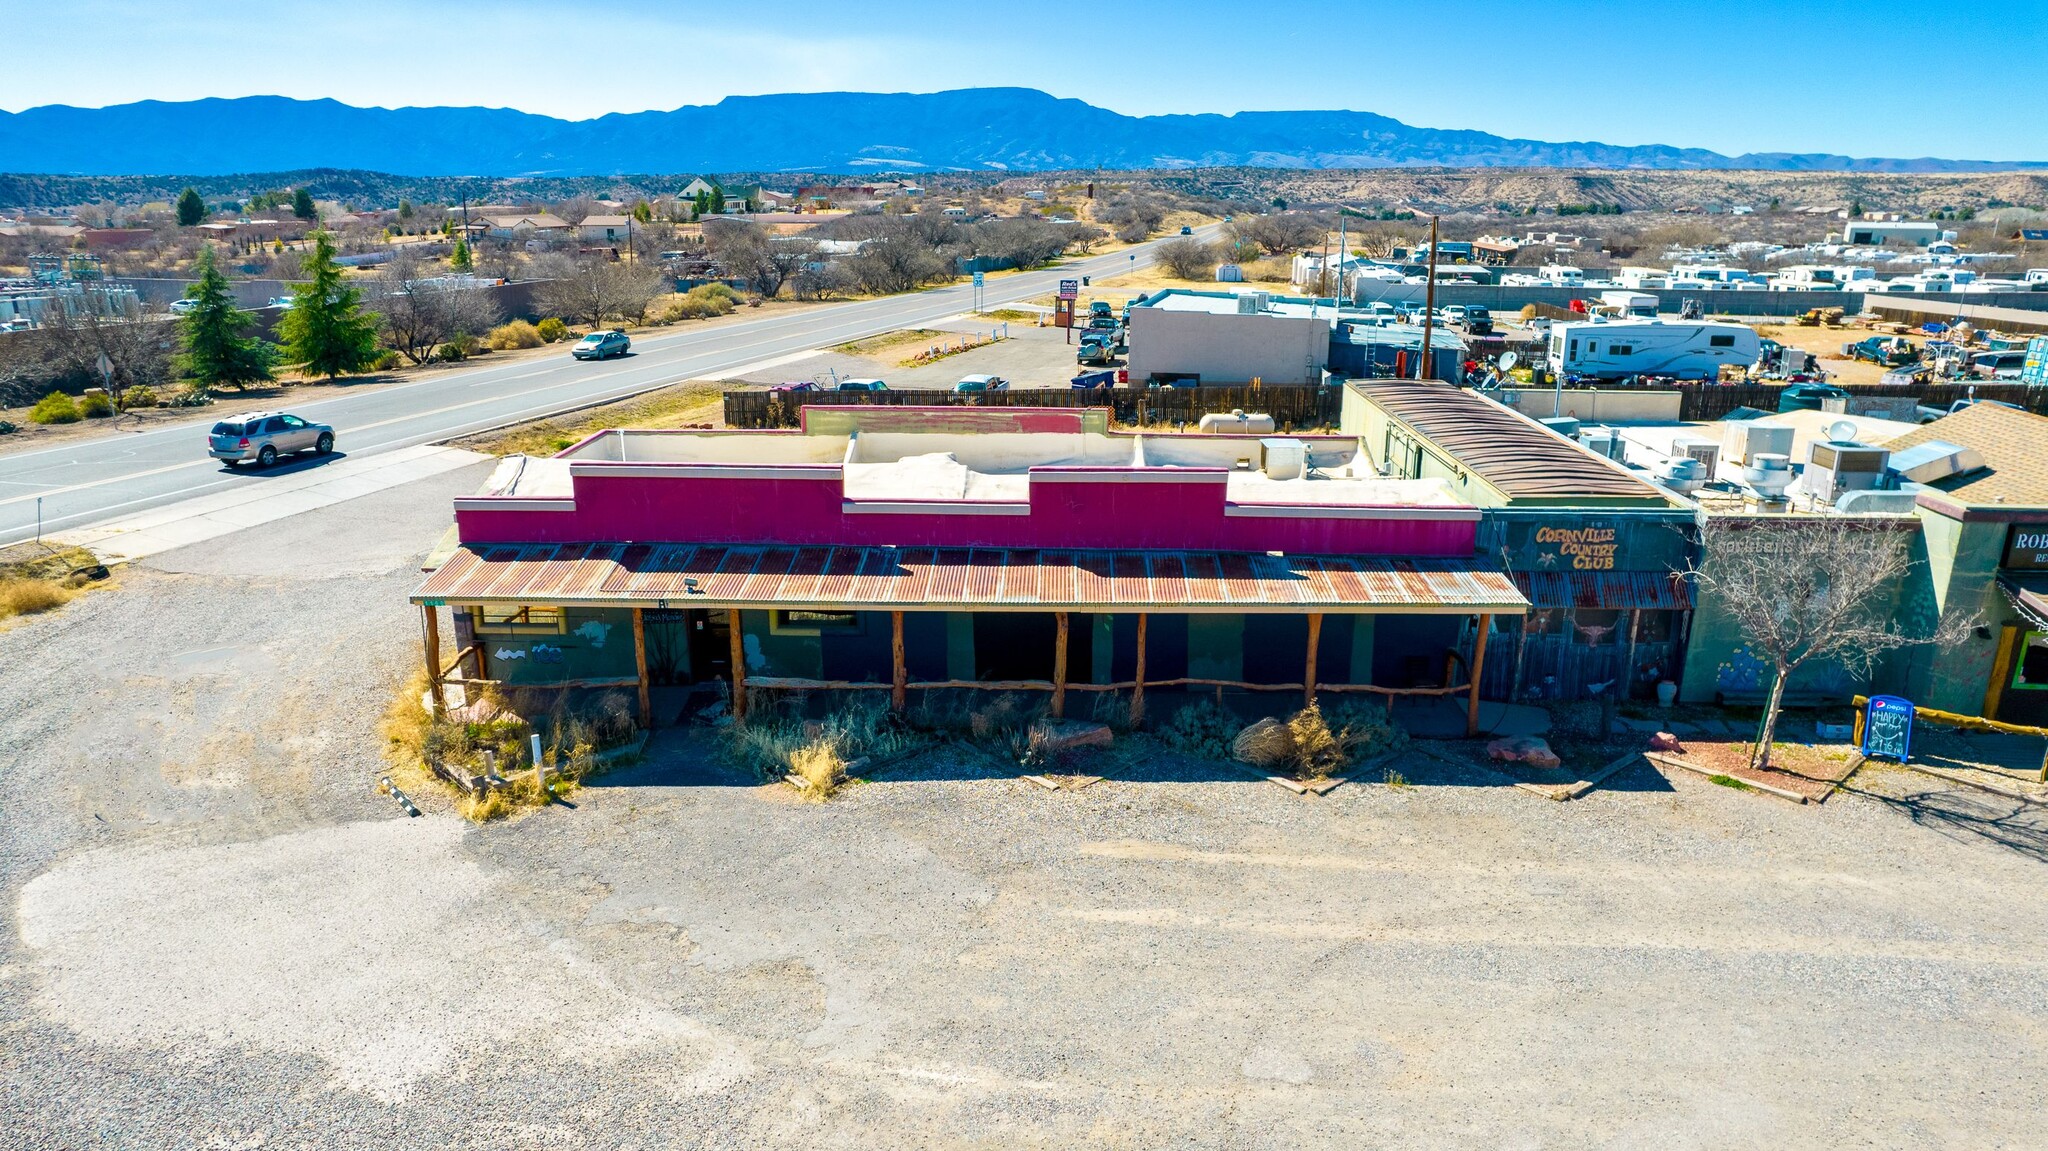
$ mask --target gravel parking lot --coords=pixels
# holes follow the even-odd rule
[[[930,364],[908,367],[900,365],[925,345],[913,343],[894,346],[875,356],[857,356],[829,350],[797,361],[760,369],[737,378],[743,382],[773,385],[781,382],[810,380],[828,384],[835,371],[838,378],[882,378],[894,389],[949,389],[966,374],[995,374],[1009,380],[1013,389],[1066,389],[1074,375],[1083,370],[1075,361],[1080,329],[1076,329],[1071,345],[1063,329],[1037,327],[1031,320],[1005,321],[969,318],[933,324],[930,329],[943,333],[930,341],[942,345],[948,336],[971,335],[984,338],[996,331],[1006,329],[1008,338],[955,354]]]
[[[0,633],[0,769],[10,804],[0,827],[0,1145],[31,1147],[1003,1147],[1967,1148],[2036,1145],[2048,1100],[2047,818],[1894,769],[1859,774],[1854,792],[1805,808],[1639,767],[1562,806],[1414,755],[1405,788],[1351,785],[1309,800],[1256,780],[1145,770],[1077,791],[1048,792],[977,763],[930,759],[811,806],[716,767],[699,733],[662,732],[651,762],[601,778],[566,807],[483,829],[462,825],[433,794],[415,821],[372,793],[378,712],[419,643],[404,593],[472,468],[157,559],[55,614]]]

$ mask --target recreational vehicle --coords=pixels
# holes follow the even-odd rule
[[[1657,296],[1637,291],[1619,290],[1607,290],[1599,294],[1600,305],[1610,315],[1621,318],[1636,318],[1651,319],[1657,316],[1659,300]]]
[[[1663,289],[1669,285],[1670,277],[1666,270],[1658,268],[1629,266],[1621,269],[1616,278],[1618,283],[1624,288],[1636,291]]]
[[[1825,291],[1844,290],[1849,281],[1850,272],[1859,271],[1868,273],[1868,269],[1852,269],[1822,265],[1795,265],[1784,269],[1769,283],[1772,289],[1784,291]]]
[[[1647,375],[1716,380],[1723,365],[1749,366],[1761,351],[1757,332],[1743,324],[1723,322],[1667,322],[1659,320],[1626,320],[1595,323],[1568,323],[1554,326],[1550,334],[1547,359],[1549,370],[1561,376],[1612,378]]]
[[[1538,275],[1540,280],[1556,286],[1579,287],[1584,285],[1585,279],[1583,271],[1578,267],[1567,265],[1552,264],[1541,266]]]
[[[1758,277],[1742,268],[1712,264],[1680,264],[1673,267],[1671,283],[1673,287],[1683,287],[1689,290],[1756,290],[1765,286]]]

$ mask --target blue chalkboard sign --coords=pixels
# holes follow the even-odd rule
[[[1890,696],[1872,696],[1867,702],[1860,750],[1866,757],[1882,756],[1904,763],[1908,760],[1915,711],[1914,705],[1906,699]]]

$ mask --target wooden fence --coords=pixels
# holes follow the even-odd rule
[[[1198,424],[1203,415],[1236,410],[1271,414],[1280,430],[1334,429],[1338,424],[1343,388],[1312,385],[1212,386],[1193,388],[1156,388],[1036,389],[963,394],[944,390],[894,390],[876,393],[733,391],[724,392],[724,423],[733,428],[793,428],[798,426],[803,405],[840,406],[844,405],[1110,408],[1113,422],[1129,426]]]

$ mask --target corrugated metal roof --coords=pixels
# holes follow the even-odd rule
[[[1151,609],[1190,611],[1284,612],[1308,609],[1375,612],[1483,611],[1518,615],[1529,604],[1507,575],[1456,561],[1294,556],[1237,553],[928,548],[653,545],[607,543],[558,545],[475,545],[456,550],[412,595],[416,602],[454,603],[495,602],[741,607],[805,607],[946,609]]]
[[[1353,385],[1376,405],[1458,459],[1460,463],[1510,498],[1572,496],[1611,498],[1624,497],[1666,502],[1658,488],[1570,443],[1555,434],[1467,391],[1447,384],[1417,381],[1357,382]]]
[[[1689,610],[1693,607],[1690,583],[1678,572],[1615,572],[1521,572],[1513,574],[1514,583],[1535,608],[1578,607],[1604,609]]]

